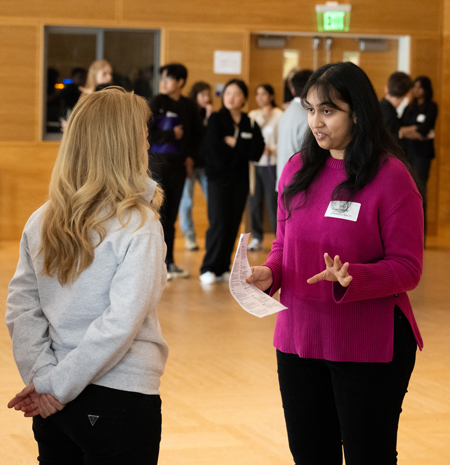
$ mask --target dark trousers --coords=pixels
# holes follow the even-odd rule
[[[121,465],[125,464],[156,465],[158,460],[161,431],[161,401],[159,395],[148,395],[111,389],[90,384],[76,399],[66,405],[63,410],[45,419],[39,416],[33,417],[33,429],[39,452],[38,462],[43,465]]]
[[[408,154],[408,160],[416,174],[423,187],[424,195],[423,200],[424,222],[425,232],[426,234],[427,206],[427,183],[429,178],[431,163],[432,160],[423,156],[413,153],[415,154]]]
[[[248,177],[243,179],[231,180],[212,180],[208,179],[208,208],[209,228],[206,234],[206,252],[201,269],[201,274],[209,271],[213,272],[218,276],[230,270],[230,261],[239,227],[246,202],[249,188],[248,183]]]
[[[344,450],[346,465],[392,465],[397,463],[396,443],[399,418],[403,400],[415,362],[416,344],[410,325],[400,309],[396,307],[395,316],[394,355],[391,363],[366,363],[332,362],[323,360],[303,359],[295,354],[288,354],[277,351],[278,370],[280,387],[287,428],[290,449],[296,465],[342,465],[342,444]]]
[[[255,166],[255,189],[254,193],[249,200],[252,233],[253,237],[261,241],[263,240],[263,222],[264,200],[266,205],[273,231],[276,235],[277,219],[277,202],[276,181],[276,166]]]
[[[161,223],[163,228],[165,241],[167,246],[167,252],[165,261],[167,265],[174,262],[173,254],[175,234],[175,226],[186,177],[186,171],[183,165],[178,171],[172,172],[157,166],[151,166],[152,178],[160,184],[164,191],[164,201],[160,211],[161,219]]]

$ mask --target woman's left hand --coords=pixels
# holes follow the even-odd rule
[[[339,256],[335,255],[334,260],[325,252],[324,256],[326,267],[324,271],[308,279],[307,281],[309,284],[313,284],[323,280],[330,281],[334,282],[337,281],[344,287],[348,287],[352,279],[348,272],[349,263],[347,262],[343,264],[342,263]]]
[[[19,410],[23,412],[25,417],[32,417],[40,414],[44,419],[45,418],[63,409],[66,405],[59,402],[56,398],[49,394],[40,394],[35,391],[34,383],[30,383],[7,404],[8,408],[14,408],[15,410]]]

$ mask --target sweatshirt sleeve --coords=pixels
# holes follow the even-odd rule
[[[365,264],[351,263],[348,270],[353,279],[348,287],[344,288],[337,282],[332,283],[333,297],[337,303],[344,303],[361,300],[373,299],[395,295],[412,290],[417,286],[421,278],[423,261],[423,233],[424,229],[423,220],[422,197],[415,191],[411,191],[395,208],[381,226],[381,235],[384,246],[385,254],[384,259],[374,263]]]
[[[140,233],[132,238],[122,263],[120,264],[112,281],[110,291],[110,305],[101,316],[92,322],[79,345],[73,350],[48,373],[44,374],[39,373],[34,382],[37,392],[53,394],[60,402],[67,403],[77,397],[86,386],[102,376],[118,363],[128,351],[149,312],[156,312],[156,305],[160,298],[166,282],[164,261],[165,247],[162,236],[151,233]]]
[[[24,231],[20,245],[20,256],[15,274],[9,285],[5,320],[12,342],[13,355],[21,376],[25,384],[29,384],[37,372],[48,373],[57,363],[51,345],[51,340],[49,336],[49,323],[41,307],[36,275],[32,260],[29,251],[27,235]]]

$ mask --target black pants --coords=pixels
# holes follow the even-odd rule
[[[159,395],[150,395],[121,391],[93,385],[89,385],[76,399],[66,405],[63,410],[45,419],[39,416],[33,417],[33,429],[39,452],[38,462],[43,465],[121,465],[125,464],[156,465],[158,460],[161,431],[161,401]]]
[[[429,177],[431,164],[432,160],[426,157],[415,154],[408,154],[408,160],[416,173],[423,187],[424,195],[423,200],[424,222],[424,229],[426,234],[427,224],[427,185]]]
[[[246,202],[249,188],[248,181],[248,177],[242,179],[228,180],[212,180],[208,179],[208,208],[209,228],[206,234],[206,252],[201,269],[201,274],[209,271],[213,272],[218,276],[230,270],[230,261],[239,227]]]
[[[160,211],[161,219],[161,223],[163,228],[165,241],[167,246],[167,252],[165,261],[167,265],[174,262],[173,254],[175,234],[175,226],[186,177],[186,171],[184,166],[175,171],[169,171],[166,166],[152,165],[151,168],[153,179],[159,183],[163,189],[165,198]]]
[[[261,241],[263,240],[263,222],[264,200],[266,205],[273,231],[276,235],[277,221],[277,203],[276,180],[276,166],[255,166],[255,190],[253,195],[249,199],[252,233],[253,237]]]
[[[303,359],[294,354],[288,354],[277,351],[279,381],[288,435],[290,449],[296,465],[342,465],[342,443],[344,450],[346,465],[392,465],[397,463],[396,443],[399,418],[403,400],[415,362],[416,344],[410,325],[400,309],[396,307],[395,316],[394,355],[391,363],[365,363],[331,362],[323,360]]]

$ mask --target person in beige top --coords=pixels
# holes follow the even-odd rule
[[[258,124],[261,129],[265,143],[265,149],[259,161],[255,163],[254,191],[250,198],[250,204],[251,226],[253,238],[249,245],[248,249],[252,251],[258,251],[262,249],[263,235],[263,221],[264,199],[266,204],[270,220],[274,232],[276,235],[277,215],[276,169],[277,163],[278,123],[283,111],[276,106],[274,90],[272,86],[268,84],[260,84],[256,91],[256,99],[259,109],[249,112],[249,117]]]

